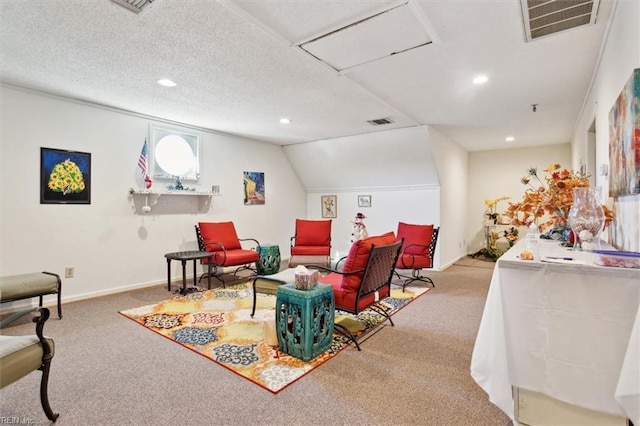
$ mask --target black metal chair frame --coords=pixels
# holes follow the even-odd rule
[[[34,317],[32,321],[36,323],[36,334],[42,347],[43,353],[42,362],[39,368],[38,368],[42,373],[40,388],[40,397],[42,407],[47,417],[50,421],[55,422],[59,416],[59,413],[54,413],[50,405],[48,397],[48,383],[51,361],[53,357],[51,349],[43,332],[44,325],[50,316],[50,312],[48,308],[44,307],[37,308],[40,312],[40,316]]]
[[[224,267],[224,263],[226,263],[227,251],[221,242],[204,241],[198,225],[195,225],[198,245],[200,251],[209,251],[205,249],[207,245],[218,245],[223,253],[223,260],[222,264],[211,264],[210,275],[211,276],[219,280],[225,289],[226,284],[222,276],[227,274],[223,271]],[[238,266],[233,273],[235,277],[239,271],[245,270],[249,270],[257,274],[257,267],[251,267],[251,263]],[[250,241],[255,243],[256,247],[250,250],[260,252],[260,244],[256,239],[250,238],[246,238],[244,239],[238,238],[239,242]],[[204,277],[207,277],[208,273],[203,273],[197,282],[201,282]],[[237,265],[228,265],[232,267]]]
[[[359,273],[363,273],[357,293],[356,297],[355,306],[351,308],[336,305],[336,309],[356,315],[365,310],[370,309],[384,316],[393,327],[394,323],[384,307],[379,306],[379,301],[376,301],[365,307],[361,308],[358,307],[361,298],[376,292],[385,287],[391,292],[391,282],[393,277],[394,267],[397,261],[403,241],[399,240],[391,244],[378,246],[372,245],[371,250],[365,268],[356,271],[344,272],[318,266],[312,266],[321,270],[347,276]],[[334,327],[336,331],[353,341],[358,351],[361,350],[357,337],[341,324],[335,323]]]
[[[433,268],[433,263],[439,231],[439,227],[433,229],[432,239],[429,245],[409,244],[407,246],[403,247],[398,258],[404,259],[402,256],[404,251],[408,248],[415,247],[428,248],[428,253],[431,260],[430,266],[421,268],[413,268],[413,264],[407,265],[403,263],[404,269],[412,269],[411,276],[402,275],[394,269],[394,273],[398,278],[400,280],[404,279],[402,287],[404,293],[406,286],[416,281],[420,281],[431,285],[435,288],[435,284],[431,278],[426,276],[421,275],[422,269],[427,268]],[[413,256],[409,254],[406,256]]]

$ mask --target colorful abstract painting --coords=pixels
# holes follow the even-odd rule
[[[634,70],[609,113],[609,132],[610,136],[609,153],[610,166],[609,195],[615,197],[636,194],[640,194],[640,68]]]
[[[265,204],[265,197],[264,172],[244,172],[244,205],[258,205]]]

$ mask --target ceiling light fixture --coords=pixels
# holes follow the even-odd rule
[[[288,124],[292,121],[290,119],[286,118],[281,118],[280,121],[281,124]]]
[[[488,81],[488,77],[484,75],[479,75],[481,76],[478,76],[473,79],[473,83],[477,85],[483,84],[487,82]]]
[[[163,78],[163,79],[156,80],[158,84],[167,87],[175,87],[177,84],[174,82],[172,80]]]
[[[505,138],[505,141],[508,142],[512,142],[516,139],[512,136],[509,136]]]

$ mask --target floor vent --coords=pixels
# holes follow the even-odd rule
[[[146,8],[152,4],[155,0],[111,0],[112,2],[122,6],[127,9],[137,14],[141,12]]]
[[[370,124],[376,126],[390,124],[394,122],[390,117],[385,117],[387,118],[382,118],[370,120],[366,121]]]
[[[527,41],[530,41],[566,30],[585,25],[595,24],[599,4],[600,0],[521,0],[526,36]]]

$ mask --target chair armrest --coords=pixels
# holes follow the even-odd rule
[[[295,244],[295,240],[296,236],[295,235],[290,238],[290,248],[293,248]]]
[[[429,245],[421,244],[409,244],[402,248],[401,255],[404,254],[407,249],[413,247],[418,247],[429,250],[430,244]],[[410,255],[413,253],[409,253]]]
[[[340,275],[347,276],[359,273],[363,273],[365,270],[364,268],[359,270],[351,271],[347,272],[336,270],[338,269],[327,268],[320,265],[307,265],[306,267],[309,269],[316,269],[330,273],[335,273]],[[338,263],[344,259],[343,257]]]
[[[41,344],[43,349],[43,353],[45,358],[51,356],[51,349],[44,336],[43,332],[44,324],[48,319],[50,315],[49,309],[45,307],[38,308],[41,314],[39,317],[34,317],[32,321],[36,323],[36,334]]]
[[[238,240],[241,242],[248,241],[252,241],[254,242],[256,247],[252,247],[251,250],[259,250],[260,244],[256,239],[250,238],[245,238],[243,239],[239,238]]]

